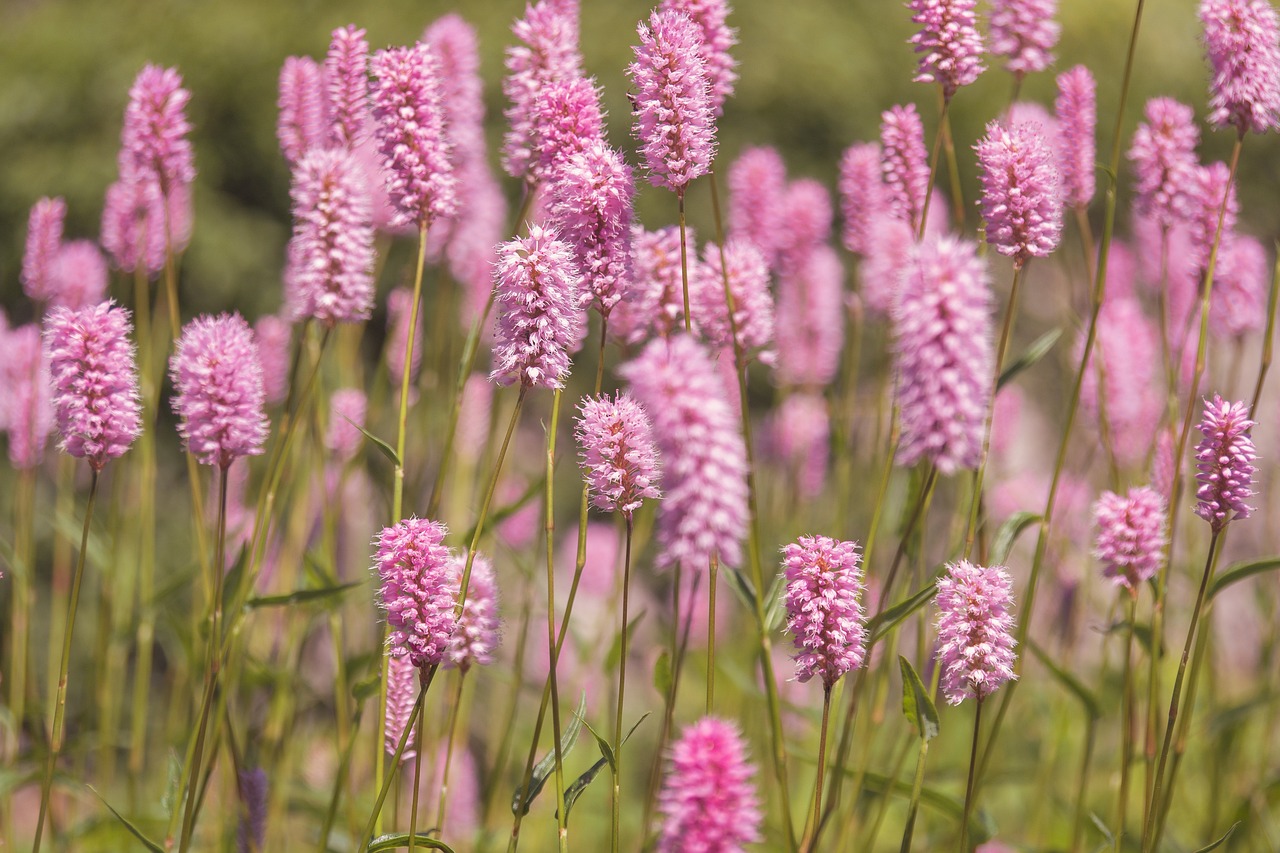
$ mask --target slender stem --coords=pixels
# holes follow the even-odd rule
[[[413,853],[417,831],[417,821],[421,778],[424,759],[424,733],[425,725],[419,725],[416,730],[416,754],[414,763],[413,782],[408,843],[409,853]],[[421,707],[425,705],[426,688],[424,683],[417,698],[417,704]],[[419,716],[423,716],[420,710]]]
[[[410,737],[421,715],[427,691],[438,669],[434,666],[429,668],[421,676],[421,689],[418,702],[415,703],[390,764],[391,768],[398,768]],[[361,834],[357,853],[365,853],[374,836],[374,826],[381,812],[392,782],[397,776],[393,773],[387,773],[382,781],[373,809]]]
[[[50,750],[42,787],[40,804],[33,849],[33,853],[40,851],[43,826],[48,809],[55,766],[63,744],[66,698],[69,675],[69,667],[76,615],[86,560],[87,545],[99,479],[99,470],[93,467],[82,532],[81,543],[68,602],[51,734]]]
[[[948,165],[949,181],[952,198],[954,221],[951,227],[958,233],[964,233],[966,215],[957,156],[953,137],[949,112],[942,114],[940,121],[943,135],[943,143]]]
[[[817,764],[814,792],[813,823],[813,830],[816,842],[816,835],[822,819],[822,796],[827,747],[827,740],[831,702],[832,684],[824,682],[823,703]]]
[[[1266,328],[1263,340],[1263,344],[1258,373],[1250,409],[1250,417],[1255,418],[1265,380],[1271,364],[1273,353],[1273,336],[1276,318],[1277,297],[1280,290],[1280,255],[1278,255],[1276,264],[1274,268],[1269,291]]]
[[[976,700],[972,746],[966,790],[961,829],[959,850],[963,853],[968,853],[968,828],[973,806],[975,787],[975,772],[978,759],[978,749],[983,703],[983,699],[980,695]]]
[[[1085,821],[1086,804],[1089,776],[1096,736],[1096,719],[1091,715],[1086,726],[1085,743],[1077,785],[1075,813],[1072,826],[1072,832],[1071,853],[1079,853]]]
[[[1143,851],[1155,851],[1163,828],[1163,816],[1159,814],[1165,772],[1174,730],[1178,717],[1184,680],[1194,638],[1197,631],[1209,581],[1217,561],[1222,530],[1215,528],[1212,532],[1201,582],[1192,614],[1171,697],[1166,728],[1155,775],[1151,803],[1149,804],[1147,825],[1144,829]]]
[[[567,811],[565,805],[565,788],[557,671],[557,635],[555,621],[554,571],[554,477],[555,451],[562,391],[558,388],[553,395],[552,414],[548,430],[546,458],[545,504],[546,571],[547,587],[547,617],[549,676],[556,792],[559,850],[563,853],[567,853]]]
[[[706,698],[705,710],[707,715],[711,714],[714,702],[715,671],[716,600],[716,596],[719,562],[718,552],[713,552],[710,558],[709,565],[708,641],[708,652]]]
[[[915,820],[918,812],[923,783],[926,759],[929,745],[929,740],[921,738],[920,743],[912,790],[911,798],[900,846],[900,853],[910,853],[914,829]]]
[[[621,645],[619,662],[618,693],[615,714],[614,741],[614,766],[611,850],[615,853],[620,849],[621,800],[620,795],[622,741],[626,668],[628,653],[629,584],[633,533],[633,515],[628,511],[625,515],[626,530],[622,598]]]
[[[438,835],[443,837],[446,811],[446,805],[449,788],[449,778],[457,725],[459,719],[467,673],[470,669],[460,669],[457,687],[449,717],[446,740],[446,752],[440,789],[435,828]],[[419,750],[421,750],[421,735],[419,737]]]
[[[683,296],[684,322],[685,333],[691,333],[691,319],[689,289],[688,264],[686,237],[686,220],[684,187],[676,189],[678,204],[678,216],[680,243],[681,271]]]
[[[1136,618],[1137,589],[1130,586],[1127,607],[1127,625],[1123,664],[1123,699],[1121,731],[1122,745],[1119,791],[1117,803],[1117,820],[1114,828],[1116,853],[1121,853],[1125,831],[1135,725],[1133,717],[1135,701],[1131,662]]]
[[[917,242],[922,240],[926,228],[933,190],[936,180],[938,163],[944,136],[944,128],[948,127],[948,117],[950,98],[943,97],[939,115],[939,122],[931,152],[929,173],[923,205],[919,220],[915,225]]]

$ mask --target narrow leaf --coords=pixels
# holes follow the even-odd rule
[[[538,796],[555,767],[556,752],[553,747],[534,767],[528,794],[518,787],[513,795],[512,806],[513,814],[522,809],[521,814],[526,814],[534,800]],[[567,756],[575,745],[583,723],[586,709],[584,691],[579,705],[568,725],[562,733],[560,744],[560,751],[562,759]]]
[[[596,761],[593,765],[565,789],[565,816],[566,822],[574,804],[585,791],[588,786],[608,763],[604,757]],[[558,818],[558,808],[556,814]]]
[[[622,635],[619,631],[615,636],[604,661],[604,671],[610,671],[618,665],[621,655],[621,647]],[[648,611],[642,610],[628,623],[628,636],[634,639],[637,627]]]
[[[1098,700],[1088,688],[1073,675],[1060,667],[1043,651],[1035,641],[1028,638],[1026,647],[1041,661],[1055,678],[1083,704],[1086,711],[1092,719],[1100,719],[1102,715],[1101,706]]]
[[[911,663],[903,656],[899,655],[899,659],[903,682],[903,698],[902,702],[903,712],[910,723],[915,726],[922,740],[928,742],[938,735],[940,727],[936,707]]]
[[[1044,357],[1054,346],[1062,333],[1061,328],[1048,331],[1034,341],[1022,355],[1006,366],[999,378],[997,385],[997,391],[1011,381],[1020,373],[1028,369]]]
[[[545,483],[545,475],[530,484],[524,493],[514,502],[501,507],[490,513],[485,523],[487,529],[492,529],[505,520],[524,508],[529,502],[543,494]],[[462,541],[470,543],[475,537],[476,526],[472,525],[464,534]]]
[[[1008,555],[1017,539],[1026,528],[1042,519],[1041,515],[1034,513],[1023,511],[1014,514],[1004,522],[998,530],[994,538],[990,554],[990,562],[995,565],[1002,565],[1006,563]]]
[[[751,582],[738,569],[730,567],[724,575],[728,582],[730,587],[739,598],[750,613],[754,614],[756,610],[756,592]]]
[[[131,822],[111,806],[109,802],[92,786],[87,785],[88,789],[101,801],[112,814],[146,849],[155,853],[165,853],[164,848],[152,841]]]
[[[299,590],[286,594],[251,598],[245,605],[250,609],[298,604],[337,597],[349,590],[363,585],[364,581],[356,581],[348,583],[319,589]]]
[[[343,416],[348,422],[364,436],[372,442],[393,465],[397,466],[401,465],[399,457],[395,450],[386,442],[376,436],[344,415]]]
[[[869,643],[874,644],[886,633],[932,599],[936,591],[935,581],[931,582],[904,601],[868,620],[867,629],[871,636]]]
[[[1208,853],[1224,844],[1233,834],[1241,822],[1237,821],[1227,831],[1224,835],[1215,841],[1195,851],[1195,853]]]
[[[1208,600],[1212,601],[1214,597],[1228,587],[1244,579],[1263,573],[1280,569],[1280,557],[1271,557],[1265,559],[1235,564],[1220,574],[1212,581],[1208,593]]]
[[[961,801],[925,785],[920,792],[920,803],[950,817],[958,823],[963,819],[963,805]],[[867,772],[862,776],[865,789],[885,795],[893,795],[909,800],[912,794],[912,784],[872,772]],[[994,836],[996,827],[989,813],[984,809],[978,809],[970,816],[969,827],[970,840],[977,844],[983,843]],[[851,768],[844,768],[847,775],[856,772]]]
[[[595,739],[602,756],[606,761],[612,772],[616,772],[616,761],[613,748],[604,737],[597,733],[592,726],[584,721],[585,726]]]
[[[380,853],[380,851],[389,851],[408,847],[409,841],[409,833],[401,833],[392,835],[383,835],[373,840],[367,848],[368,853]],[[414,833],[414,846],[453,853],[453,848],[435,838],[422,833]]]
[[[352,685],[352,693],[353,697],[357,702],[361,702],[377,693],[379,691],[381,679],[381,673],[379,670],[369,677]]]
[[[767,631],[772,632],[777,629],[785,613],[784,597],[782,591],[786,581],[785,573],[779,571],[775,576],[771,584],[765,600],[765,626]]]
[[[1106,840],[1108,847],[1114,847],[1115,841],[1114,835],[1109,828],[1096,813],[1091,811],[1090,818],[1095,827],[1097,828]]]
[[[672,679],[671,662],[669,652],[664,649],[659,656],[654,667],[653,684],[658,693],[665,697],[670,689]]]

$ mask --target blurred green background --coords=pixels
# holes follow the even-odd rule
[[[284,58],[292,53],[323,57],[331,29],[352,21],[366,28],[373,48],[410,42],[437,16],[455,9],[479,28],[495,167],[500,136],[502,51],[512,41],[508,26],[525,9],[522,0],[385,0],[376,4],[315,0],[296,2],[159,0],[3,0],[0,4],[0,302],[16,322],[30,315],[17,282],[28,209],[41,195],[63,195],[69,204],[68,237],[96,237],[105,187],[115,178],[120,122],[129,84],[143,63],[178,65],[193,95],[190,107],[197,157],[196,232],[184,265],[184,313],[235,306],[251,317],[278,307],[284,244],[289,229],[288,172],[275,140],[277,74]],[[910,82],[916,60],[905,41],[914,28],[900,0],[736,0],[730,21],[740,30],[740,83],[721,123],[721,164],[750,144],[774,144],[782,150],[793,174],[815,176],[833,187],[839,154],[850,142],[877,137],[879,112],[895,103],[916,101],[931,135],[936,119],[936,88]],[[1193,0],[1148,3],[1125,131],[1128,135],[1147,96],[1170,93],[1204,114],[1206,75]],[[1099,160],[1107,160],[1133,4],[1114,0],[1065,0],[1057,70],[1082,62],[1094,71],[1100,86]],[[588,69],[604,87],[613,143],[634,148],[629,136],[625,68],[646,1],[584,0],[582,45]],[[1266,238],[1280,227],[1276,138],[1249,140],[1242,166],[1243,227]],[[971,143],[1011,96],[1011,77],[994,67],[956,97],[953,114],[970,198],[973,194]],[[640,200],[641,217],[652,226],[672,219],[670,200],[649,189]],[[1027,79],[1023,97],[1051,105],[1055,87],[1048,72]],[[1206,131],[1202,149],[1205,160],[1226,157],[1232,134]]]

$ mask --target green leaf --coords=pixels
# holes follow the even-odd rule
[[[514,502],[489,513],[488,517],[485,523],[487,529],[491,529],[519,511],[531,501],[542,494],[545,486],[545,474],[538,480],[530,484],[524,493]],[[474,525],[464,533],[462,541],[469,543],[475,538],[476,526]]]
[[[577,778],[565,789],[565,816],[566,822],[574,804],[607,763],[606,758],[600,758],[591,767]]]
[[[108,801],[92,786],[87,785],[88,789],[101,801],[112,814],[146,849],[155,853],[165,853],[164,848],[149,839],[132,823],[112,807]]]
[[[409,833],[393,834],[384,835],[374,839],[366,849],[370,853],[380,853],[380,851],[389,851],[408,847],[409,839]],[[453,848],[442,842],[423,833],[414,833],[414,840],[415,847],[445,851],[453,853]]]
[[[751,582],[736,568],[728,567],[728,571],[724,573],[730,587],[743,603],[750,613],[754,614],[756,610],[756,592]]]
[[[170,750],[168,754],[166,787],[161,799],[161,807],[167,813],[172,813],[178,796],[178,791],[182,774],[182,765],[174,751]]]
[[[8,566],[13,574],[25,576],[25,566],[18,561],[16,552],[11,544],[6,540],[0,537],[0,558],[4,564]]]
[[[869,644],[874,644],[886,633],[932,599],[936,591],[936,581],[931,582],[904,601],[868,620],[867,629],[871,636]]]
[[[1093,719],[1100,719],[1102,715],[1101,705],[1092,692],[1076,677],[1053,662],[1034,640],[1028,638],[1026,647],[1041,661],[1055,678],[1084,705],[1087,714]]]
[[[390,445],[344,415],[342,415],[348,422],[364,436],[372,442],[392,464],[398,467],[401,463],[398,455],[395,450]]]
[[[547,779],[554,770],[556,753],[553,747],[534,767],[528,793],[518,786],[512,800],[512,813],[527,814],[530,807],[544,786]],[[569,754],[576,742],[583,722],[586,708],[586,699],[584,691],[579,705],[568,725],[562,733],[560,744],[560,751],[562,759]]]
[[[1273,557],[1260,560],[1241,563],[1237,563],[1218,575],[1211,583],[1208,593],[1208,600],[1212,601],[1214,597],[1228,587],[1240,581],[1252,576],[1280,569],[1280,557]]]
[[[784,572],[778,572],[773,579],[765,600],[765,626],[767,631],[773,632],[781,622],[785,612],[784,598],[782,591],[786,580]]]
[[[1114,847],[1115,843],[1114,835],[1109,828],[1096,813],[1091,811],[1090,816],[1091,821],[1104,837],[1108,847]]]
[[[899,659],[903,682],[903,698],[902,702],[903,712],[907,719],[917,730],[922,740],[928,742],[938,735],[940,727],[936,707],[911,663],[903,656],[899,655]]]
[[[942,793],[925,785],[920,791],[920,802],[934,810],[950,817],[958,823],[963,819],[963,805],[960,800]],[[908,799],[912,796],[912,785],[907,782],[895,779],[873,772],[866,772],[863,777],[864,788],[884,795],[892,795]],[[995,836],[996,827],[990,815],[985,809],[978,809],[970,816],[969,827],[970,840],[976,844],[981,844]],[[845,768],[845,774],[854,774],[853,768]]]
[[[356,683],[352,687],[352,693],[353,697],[357,702],[361,702],[379,692],[382,673],[379,671],[365,679]]]
[[[997,385],[997,391],[1013,379],[1020,373],[1028,369],[1044,357],[1054,346],[1062,333],[1061,328],[1051,330],[1042,335],[1034,341],[1022,355],[1006,366],[999,378]]]
[[[321,600],[339,596],[349,590],[363,585],[365,581],[356,581],[336,586],[306,590],[298,590],[291,593],[281,595],[257,597],[249,599],[245,606],[251,609],[268,607],[285,606]]]
[[[654,667],[653,680],[653,685],[660,695],[666,696],[670,688],[672,680],[671,659],[668,651],[664,649],[659,656]]]
[[[230,614],[233,603],[241,585],[242,579],[248,567],[249,557],[248,545],[241,547],[234,562],[225,576],[223,582],[223,597],[222,604],[224,613]]]
[[[994,538],[990,554],[990,562],[994,565],[1004,565],[1013,546],[1017,539],[1026,528],[1042,519],[1040,514],[1023,511],[1010,516],[999,528]]]
[[[1233,834],[1241,822],[1237,821],[1227,831],[1224,835],[1215,841],[1195,851],[1195,853],[1208,853],[1224,844]]]
[[[613,749],[606,739],[596,732],[592,726],[584,721],[584,725],[593,736],[603,757],[612,771],[616,771],[616,761]]]

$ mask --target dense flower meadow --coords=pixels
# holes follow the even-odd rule
[[[413,44],[378,48],[356,22],[279,67],[277,133],[293,214],[273,315],[186,312],[183,254],[200,233],[192,199],[202,186],[183,69],[146,65],[123,93],[117,180],[106,187],[97,241],[69,233],[63,198],[33,198],[18,273],[24,300],[0,310],[0,424],[7,453],[0,530],[0,848],[19,850],[613,850],[712,853],[752,850],[1167,851],[1280,849],[1280,589],[1280,541],[1272,534],[1276,403],[1268,379],[1280,267],[1235,190],[1258,136],[1280,128],[1280,20],[1271,0],[1199,0],[1208,111],[1157,96],[1125,125],[1143,0],[1104,69],[1058,57],[1057,0],[908,0],[919,98],[883,111],[878,140],[848,140],[835,187],[789,173],[783,151],[759,144],[720,158],[717,136],[738,79],[738,34],[725,0],[664,0],[637,24],[625,66],[631,115],[610,115],[580,49],[580,0],[537,0],[510,26],[499,119],[486,116],[476,28],[459,12],[431,21]],[[967,96],[980,75],[1007,75],[1013,96],[998,104]],[[1019,97],[1031,75],[1056,75],[1051,105]],[[663,216],[640,218],[635,199],[645,181],[664,197]],[[1227,162],[1204,162],[1211,135],[1230,141]],[[980,139],[953,133],[956,115],[979,119]]]

